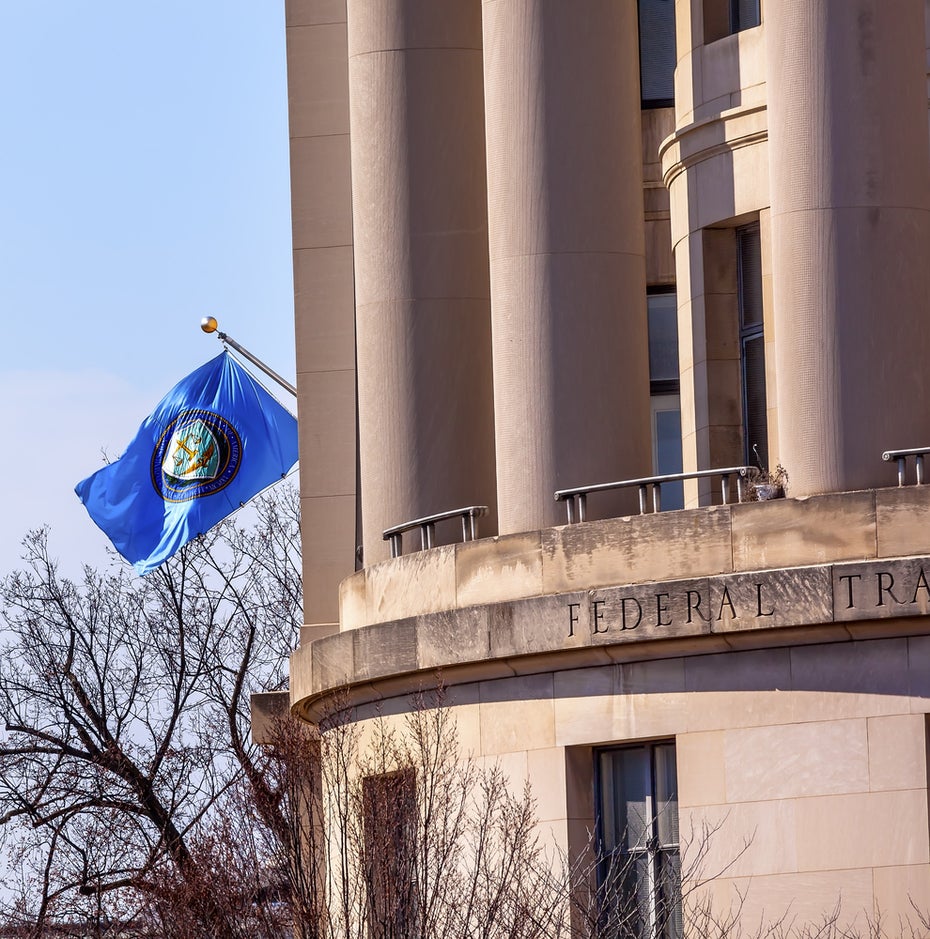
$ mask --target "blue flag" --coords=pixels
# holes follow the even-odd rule
[[[297,421],[225,351],[176,384],[144,422],[122,456],[78,484],[74,489],[95,523],[139,574],[147,573],[175,554],[185,544],[210,528],[289,471],[298,458]]]

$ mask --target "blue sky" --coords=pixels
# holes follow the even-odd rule
[[[157,5],[111,0],[0,0],[0,299],[0,421],[6,442],[0,461],[0,490],[4,495],[0,574],[17,566],[21,536],[32,527],[50,524],[52,549],[67,572],[76,574],[82,562],[105,563],[105,541],[73,494],[73,484],[102,465],[101,452],[118,457],[146,413],[175,382],[221,349],[218,341],[199,332],[200,316],[214,314],[224,329],[292,381],[294,369],[283,0],[162,0]]]

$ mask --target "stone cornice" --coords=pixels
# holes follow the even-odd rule
[[[469,544],[498,573],[485,602],[458,604],[362,626],[315,640],[293,654],[291,666],[291,705],[311,721],[332,694],[343,690],[358,704],[434,686],[437,671],[448,685],[592,665],[775,645],[811,643],[930,631],[930,492],[922,488],[878,490],[587,523]],[[508,600],[508,555],[531,567],[526,548],[535,539],[538,551],[548,554],[551,590],[527,595],[526,579],[514,578]],[[436,552],[452,552],[450,546],[388,562],[414,578],[395,577],[389,590],[412,590]],[[631,545],[645,556],[638,568],[626,554]],[[463,597],[478,595],[464,579]],[[479,568],[473,555],[466,566],[472,575]]]
[[[656,583],[626,585],[473,607],[378,624],[320,639],[294,654],[291,689],[292,703],[303,717],[312,720],[330,695],[345,691],[353,705],[430,688],[440,673],[446,685],[609,663],[768,646],[846,641],[851,639],[930,632],[930,555],[762,571]]]
[[[659,159],[662,165],[663,179],[666,187],[670,187],[677,177],[699,163],[733,151],[767,141],[767,107],[763,104],[726,110],[711,118],[696,122],[678,129],[663,141],[659,150]]]

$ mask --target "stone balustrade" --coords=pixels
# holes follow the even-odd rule
[[[598,521],[435,548],[379,564],[346,579],[341,586],[341,632],[305,643],[291,658],[291,703],[310,718],[317,703],[343,687],[354,701],[370,701],[435,684],[438,671],[447,684],[593,665],[762,646],[894,635],[899,627],[908,633],[921,632],[912,619],[930,613],[930,491],[915,488],[871,490]]]

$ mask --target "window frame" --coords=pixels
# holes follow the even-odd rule
[[[661,812],[656,812],[657,794],[657,779],[656,752],[661,747],[670,748],[675,760],[675,796],[676,816],[674,828],[678,833],[678,792],[677,747],[675,737],[594,748],[595,832],[598,893],[601,902],[608,902],[614,889],[609,883],[610,866],[616,857],[625,855],[629,858],[645,857],[647,884],[649,899],[649,919],[640,933],[640,939],[681,939],[681,892],[680,871],[681,841],[661,843],[659,835]],[[628,851],[621,848],[607,849],[604,820],[605,786],[602,761],[607,755],[634,751],[645,751],[649,785],[643,786],[646,791],[646,810],[648,834],[643,843]],[[678,929],[670,934],[668,921],[660,924],[657,899],[660,880],[660,860],[663,856],[675,858],[680,875],[676,885],[678,893],[675,909]],[[625,860],[619,870],[626,871],[629,861]],[[639,884],[638,879],[635,888],[638,894]]]
[[[365,882],[365,915],[369,935],[404,935],[414,931],[418,919],[416,877],[417,799],[417,775],[414,767],[407,766],[391,771],[362,777],[362,864],[360,872]]]
[[[762,0],[756,0],[756,22],[744,25],[740,21],[739,0],[703,0],[703,35],[702,40],[704,45],[710,45],[725,38],[736,35],[741,32],[758,27],[762,24]]]
[[[661,98],[645,98],[643,92],[643,59],[641,13],[642,0],[637,0],[637,37],[639,61],[640,94],[641,110],[649,110],[663,108],[673,108],[675,103],[674,94],[674,73],[677,68],[677,39],[675,24],[674,0],[669,0],[672,10],[673,40],[675,47],[675,64],[672,71],[672,79],[673,93],[671,97]]]
[[[680,393],[680,363],[677,368],[678,379],[653,379],[650,372],[650,418],[651,460],[652,472],[656,475],[665,475],[673,471],[659,466],[657,413],[666,411],[678,410],[679,432],[678,473],[683,465],[683,457],[680,432],[681,416]],[[666,285],[647,286],[647,337],[650,343],[649,356],[651,368],[651,331],[649,327],[649,298],[657,296],[674,296],[676,313],[676,354],[678,349],[677,318],[677,285]],[[663,505],[670,510],[684,507],[684,488],[681,482],[662,484]]]
[[[755,0],[756,6],[756,21],[746,25],[742,25],[740,21],[740,0],[729,0],[729,17],[730,35],[732,35],[761,25],[762,19],[762,0]]]
[[[650,396],[673,395],[680,395],[680,364],[678,371],[679,378],[674,379],[663,379],[653,380],[650,372]],[[647,340],[651,340],[649,332],[649,297],[674,295],[676,299],[676,312],[677,310],[677,285],[673,284],[647,286],[646,294],[647,308]],[[678,345],[677,326],[676,322],[676,350]]]
[[[680,394],[674,393],[650,394],[650,421],[652,441],[652,458],[653,474],[658,475],[666,475],[676,472],[682,472],[681,433],[680,434],[681,412]],[[675,469],[660,467],[659,450],[658,417],[659,413],[674,413],[678,414],[679,443],[678,460],[679,468]],[[663,506],[669,509],[677,507],[669,504],[669,494],[680,490],[682,494],[681,500],[683,508],[683,492],[682,483],[663,483],[662,488],[662,496]]]
[[[751,233],[758,237],[759,253],[759,276],[761,282],[761,229],[758,220],[748,224],[739,226],[735,229],[737,272],[737,299],[740,354],[740,365],[742,424],[744,459],[747,465],[756,465],[760,460],[767,468],[768,460],[767,395],[766,380],[764,314],[764,293],[760,282],[759,293],[759,318],[757,322],[746,323],[746,300],[747,294],[744,270],[744,256],[742,238]],[[747,346],[752,342],[761,342],[761,373],[760,382],[766,402],[765,417],[760,430],[761,451],[758,458],[752,448],[754,441],[750,440],[749,380]]]

